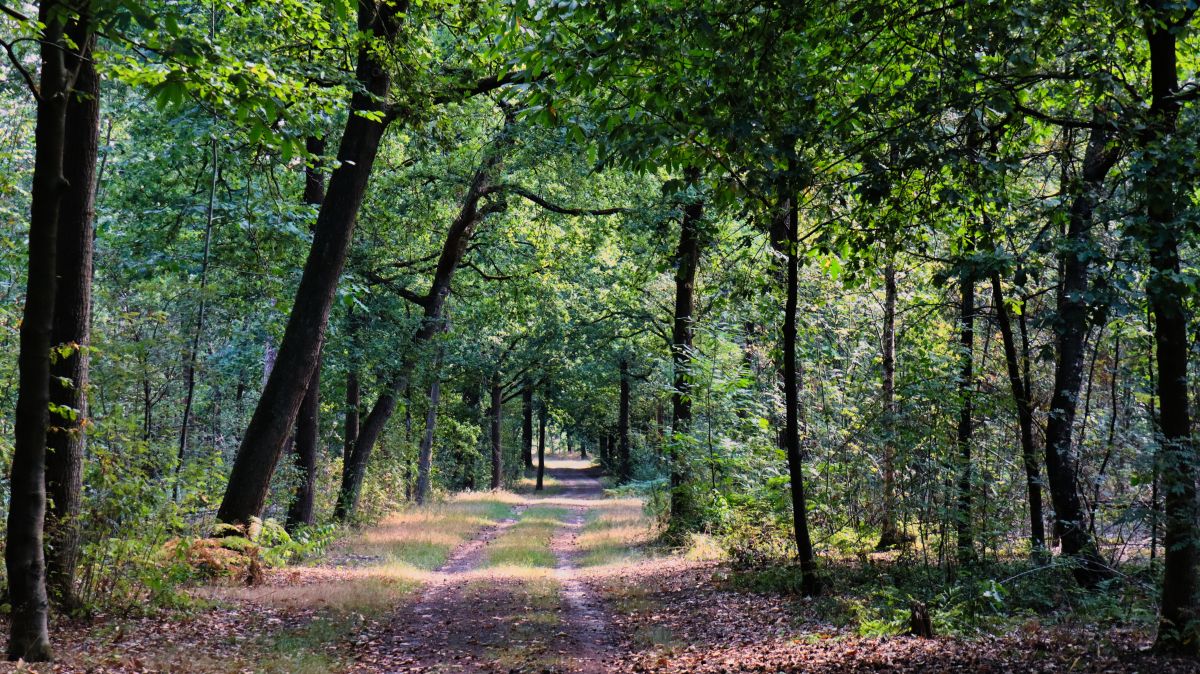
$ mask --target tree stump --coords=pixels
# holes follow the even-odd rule
[[[910,609],[910,624],[909,635],[921,638],[933,638],[933,632],[932,625],[928,610],[925,604],[917,601],[912,601]]]

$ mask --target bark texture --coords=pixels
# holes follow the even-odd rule
[[[69,7],[52,0],[39,4],[39,19],[44,26],[40,51],[40,74],[34,138],[35,142],[25,302],[19,336],[18,373],[18,395],[14,428],[14,447],[10,478],[10,503],[5,554],[11,609],[10,635],[8,654],[9,660],[46,661],[52,657],[48,634],[48,605],[43,532],[46,503],[45,469],[50,397],[50,355],[56,294],[57,230],[61,204],[69,186],[64,176],[67,107],[70,88],[64,33]]]
[[[357,55],[356,81],[361,89],[354,92],[339,150],[337,165],[330,177],[328,191],[317,218],[312,244],[276,360],[240,446],[217,517],[221,522],[243,525],[262,512],[274,470],[295,420],[317,361],[336,287],[346,260],[357,216],[386,125],[386,101],[391,82],[387,65],[378,61],[378,51],[365,44]],[[383,41],[397,33],[395,18],[407,9],[407,2],[379,3],[363,0],[358,5],[358,30]],[[381,121],[369,119],[358,112],[384,114]]]
[[[64,349],[51,365],[50,397],[52,404],[77,411],[74,418],[55,417],[48,436],[45,479],[48,499],[45,524],[47,586],[51,598],[67,609],[75,607],[75,574],[80,552],[80,515],[84,451],[86,443],[87,395],[90,354],[91,298],[94,215],[100,123],[100,80],[91,56],[95,38],[90,31],[90,17],[83,16],[71,22],[66,31],[80,51],[66,54],[66,69],[77,74],[66,108],[64,174],[68,186],[59,210],[57,238],[57,283],[51,343]]]

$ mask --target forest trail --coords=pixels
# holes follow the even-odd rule
[[[416,601],[400,607],[382,627],[358,642],[368,646],[355,654],[354,672],[408,671],[417,672],[521,671],[598,673],[612,670],[616,651],[610,624],[601,603],[580,576],[580,536],[588,522],[596,520],[604,496],[597,467],[585,460],[559,459],[547,461],[547,495],[531,494],[513,507],[512,516],[481,530],[472,540],[458,547],[425,584]]]
[[[526,477],[517,491],[465,493],[428,506],[406,508],[346,538],[313,563],[271,569],[262,584],[249,588],[235,578],[191,590],[195,605],[178,613],[167,610],[140,616],[99,616],[91,622],[58,621],[58,662],[22,668],[0,664],[0,672],[273,674],[511,673],[522,674],[801,672],[808,674],[887,672],[1079,671],[1096,672],[1147,671],[1137,631],[1121,625],[1097,632],[1028,622],[1004,635],[974,640],[951,637],[928,639],[865,637],[847,615],[850,600],[835,590],[818,601],[749,586],[722,560],[712,540],[698,537],[687,551],[667,551],[653,545],[660,528],[641,499],[606,496],[592,464],[572,459],[550,459],[545,492],[533,493]],[[1194,671],[1159,661],[1155,672]],[[1098,638],[1112,645],[1101,655],[1095,650]]]

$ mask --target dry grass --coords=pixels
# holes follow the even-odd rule
[[[378,525],[350,539],[342,546],[348,554],[376,557],[390,564],[403,564],[419,570],[433,570],[444,564],[454,548],[468,541],[481,529],[511,516],[512,506],[522,502],[519,496],[505,492],[490,493],[465,493],[449,501],[403,511],[387,517]]]
[[[552,568],[556,563],[556,557],[550,546],[553,535],[568,515],[568,510],[557,507],[538,505],[523,511],[518,522],[493,543],[489,547],[486,565],[490,567],[504,566]]]
[[[579,564],[585,567],[601,566],[643,558],[648,554],[647,549],[660,533],[660,526],[654,519],[646,514],[642,500],[632,498],[607,500],[597,503],[590,513],[577,542],[580,551]]]

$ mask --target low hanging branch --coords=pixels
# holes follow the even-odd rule
[[[629,208],[621,207],[597,208],[579,208],[567,207],[555,204],[536,194],[520,186],[504,184],[499,184],[489,188],[488,193],[501,192],[514,194],[524,198],[538,205],[547,210],[564,215],[580,216],[584,215],[605,216],[628,212]]]

